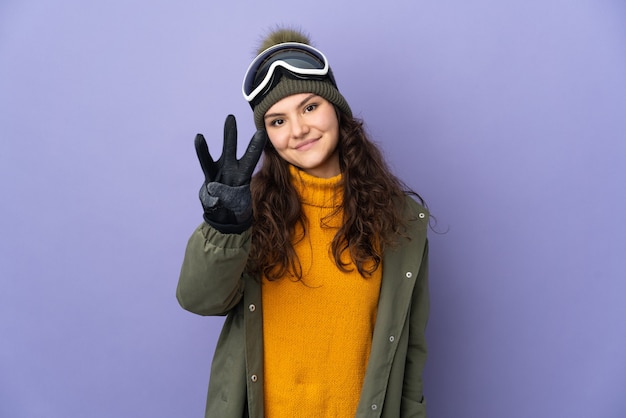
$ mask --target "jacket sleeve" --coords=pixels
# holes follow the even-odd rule
[[[402,398],[402,417],[426,418],[426,404],[423,394],[423,386],[422,373],[427,355],[427,348],[425,334],[429,313],[428,265],[428,241],[426,241],[419,272],[413,293],[411,306],[408,349],[405,367],[405,375]]]
[[[201,315],[225,315],[241,300],[244,286],[242,276],[248,257],[250,245],[250,231],[245,231],[241,234],[224,234],[203,222],[192,234],[187,245],[178,283],[176,294],[179,304],[186,310]]]

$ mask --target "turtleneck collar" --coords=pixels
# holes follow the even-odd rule
[[[292,183],[300,198],[302,204],[325,208],[334,208],[342,204],[343,191],[342,188],[342,174],[329,178],[321,178],[310,175],[294,166],[289,164]]]

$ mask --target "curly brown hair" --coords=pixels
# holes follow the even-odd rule
[[[343,221],[331,244],[331,250],[337,267],[344,272],[350,270],[350,263],[342,260],[341,255],[346,252],[362,277],[369,277],[381,265],[384,248],[392,246],[403,233],[406,221],[403,216],[405,194],[415,195],[423,205],[421,197],[411,190],[392,173],[386,163],[380,150],[367,136],[362,121],[337,111],[340,129],[338,146],[343,192],[343,205],[336,211],[343,211]],[[289,273],[301,281],[302,269],[293,245],[305,236],[294,236],[296,230],[306,231],[306,222],[297,193],[291,182],[289,163],[282,159],[268,140],[264,151],[263,160],[251,183],[254,216],[250,254],[247,267],[250,273],[264,276],[269,280],[277,280]]]

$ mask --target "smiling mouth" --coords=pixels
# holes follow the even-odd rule
[[[307,140],[299,144],[294,148],[297,150],[308,149],[314,143],[318,141],[318,138],[315,139]]]

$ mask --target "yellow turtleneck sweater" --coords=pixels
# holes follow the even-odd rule
[[[354,417],[366,370],[374,327],[382,273],[381,267],[369,278],[361,277],[356,268],[346,274],[338,269],[330,251],[330,244],[342,219],[342,212],[324,225],[319,221],[341,204],[341,175],[329,179],[315,178],[291,166],[292,181],[301,199],[302,207],[308,221],[306,237],[295,245],[303,273],[303,281],[297,281],[291,276],[275,281],[262,280],[264,351],[264,390],[265,418],[293,418]]]

